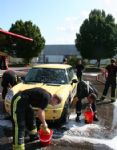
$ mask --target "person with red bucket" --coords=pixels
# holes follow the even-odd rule
[[[42,123],[42,125],[45,131],[49,134],[50,132],[48,128],[48,126],[45,120],[45,112],[44,110],[47,106],[49,104],[54,106],[60,103],[61,102],[61,98],[57,95],[56,94],[52,95],[47,91],[41,88],[31,88],[33,89],[29,89],[22,91],[20,91],[15,95],[14,96],[11,103],[11,114],[13,129],[13,150],[25,150],[24,138],[25,134],[25,129],[26,127],[29,131],[30,142],[32,142],[36,140],[39,140],[39,135],[37,129],[36,123],[36,119],[34,113],[33,107],[37,107],[38,109],[38,117],[39,119]]]
[[[80,122],[80,118],[82,107],[82,101],[86,96],[89,103],[91,106],[92,110],[94,113],[93,119],[94,121],[98,121],[97,113],[96,108],[96,100],[98,95],[97,91],[91,83],[90,84],[88,80],[87,82],[82,80],[82,81],[79,82],[77,86],[77,97],[76,110],[76,114],[77,114],[76,118],[76,122]],[[85,119],[85,123],[87,122]]]

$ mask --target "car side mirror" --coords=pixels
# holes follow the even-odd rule
[[[17,76],[17,83],[20,83],[22,81],[21,77]]]
[[[74,83],[77,83],[79,81],[77,79],[73,79],[71,85]]]

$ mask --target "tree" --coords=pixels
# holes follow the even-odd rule
[[[92,59],[97,59],[98,62],[100,62],[100,59],[108,58],[113,56],[115,52],[114,51],[114,50],[116,46],[116,40],[115,36],[117,35],[117,26],[116,26],[114,18],[110,14],[106,15],[104,11],[96,10],[94,8],[94,10],[90,12],[89,17],[87,20],[86,18],[80,28],[80,34],[76,33],[76,37],[75,42],[76,47],[80,52],[83,58]]]
[[[25,63],[29,63],[30,61],[33,57],[37,57],[44,47],[45,45],[45,39],[41,36],[40,29],[30,21],[23,22],[22,20],[18,20],[20,21],[16,21],[14,25],[13,23],[9,31],[14,33],[22,35],[33,39],[33,42],[27,41],[22,39],[10,37],[11,38],[11,42],[9,46],[9,51],[10,53],[12,49],[13,53],[15,53],[17,57],[24,58]]]

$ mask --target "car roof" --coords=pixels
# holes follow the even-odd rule
[[[31,68],[53,68],[66,69],[72,67],[71,65],[65,64],[38,64],[40,65],[36,65]]]

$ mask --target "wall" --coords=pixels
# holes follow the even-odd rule
[[[22,58],[10,57],[9,58],[9,63],[12,64],[22,64],[23,63],[23,59]],[[38,61],[38,57],[36,57],[32,59],[31,62],[32,63],[37,63]]]

